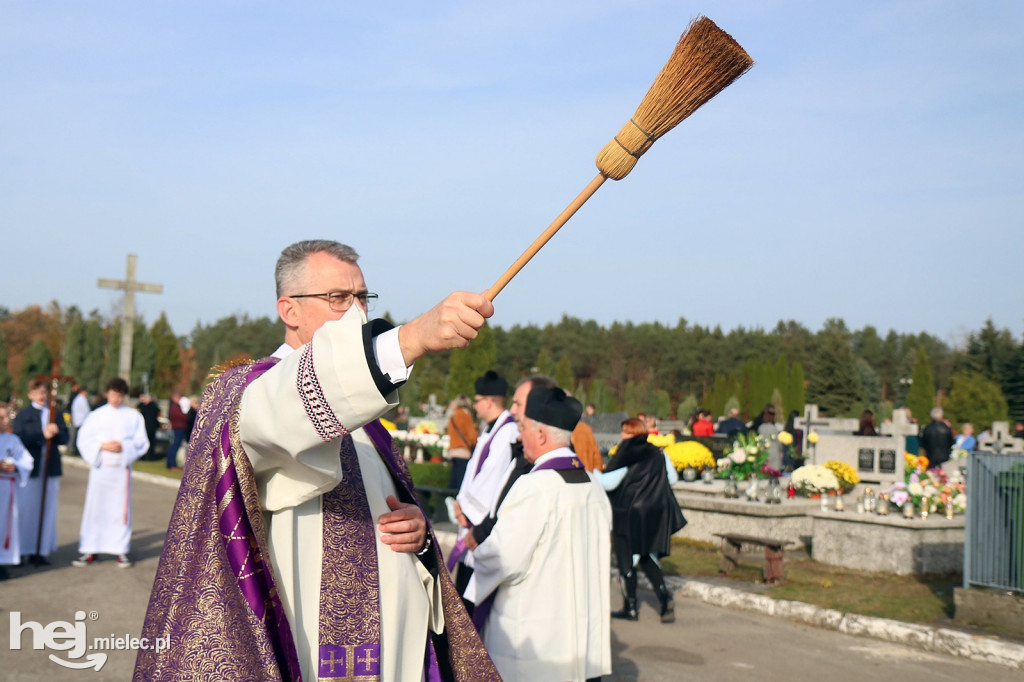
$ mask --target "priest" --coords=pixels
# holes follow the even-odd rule
[[[395,681],[428,679],[495,680],[498,676],[445,570],[432,531],[418,503],[408,469],[378,418],[397,404],[397,389],[407,378],[414,362],[426,353],[465,347],[494,310],[482,294],[455,292],[425,314],[400,327],[366,317],[377,297],[368,291],[353,248],[328,240],[307,240],[285,248],[276,266],[277,311],[285,326],[285,341],[270,357],[223,368],[204,394],[142,633],[144,637],[170,636],[172,645],[162,652],[140,651],[133,679],[281,680],[350,679]]]
[[[525,457],[534,467],[513,485],[504,501],[491,534],[473,551],[476,567],[465,596],[479,605],[498,589],[484,629],[487,648],[505,681],[555,682],[592,680],[611,673],[609,606],[609,537],[611,511],[607,496],[569,447],[572,433],[583,411],[579,402],[559,388],[534,387],[527,396],[521,434]]]
[[[143,415],[125,404],[125,398],[129,389],[125,379],[115,377],[108,382],[105,392],[106,404],[89,414],[79,430],[76,443],[79,453],[90,469],[80,530],[79,557],[71,563],[76,567],[86,567],[96,563],[99,554],[115,555],[118,568],[130,568],[132,563],[128,556],[132,530],[131,497],[131,472],[133,463],[147,453],[150,444]]]
[[[448,559],[448,569],[454,571],[457,563],[456,583],[460,594],[464,593],[473,571],[473,557],[466,550],[469,533],[494,513],[500,493],[508,477],[508,468],[513,459],[512,446],[518,440],[519,432],[513,416],[506,407],[508,382],[494,371],[490,370],[475,381],[474,408],[478,416],[486,425],[486,430],[479,438],[469,463],[453,508],[459,526],[457,543]]]
[[[10,421],[6,404],[0,403],[0,581],[9,578],[6,566],[20,563],[21,550],[19,539],[18,498],[20,490],[25,487],[33,467],[33,459],[18,437],[8,431]]]

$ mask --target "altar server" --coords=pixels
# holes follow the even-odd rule
[[[6,579],[8,575],[4,566],[19,564],[21,555],[19,540],[18,497],[21,488],[25,487],[33,467],[33,459],[18,437],[8,432],[9,418],[7,406],[0,403],[0,580]]]
[[[494,513],[498,498],[509,475],[509,466],[513,459],[512,446],[520,435],[514,418],[506,407],[508,382],[491,369],[476,380],[474,406],[477,416],[487,424],[485,432],[478,440],[459,491],[454,509],[459,526],[458,540],[448,560],[448,568],[453,571],[457,563],[456,585],[460,593],[464,593],[474,567],[472,554],[467,552],[466,537],[470,530],[483,522]]]
[[[100,554],[115,554],[118,568],[129,568],[133,564],[127,556],[130,546],[132,526],[131,505],[131,465],[146,453],[149,447],[144,418],[139,412],[125,405],[125,397],[128,392],[128,384],[122,378],[112,378],[106,388],[106,404],[94,411],[87,417],[79,431],[77,445],[83,459],[91,466],[81,524],[79,549],[81,556],[71,563],[78,568],[92,565]]]
[[[610,569],[609,565],[611,509],[604,491],[569,448],[571,434],[583,411],[579,402],[559,388],[533,387],[527,398],[521,436],[525,457],[535,465],[530,473],[521,477],[506,496],[491,535],[473,551],[476,569],[465,596],[480,605],[494,589],[498,591],[484,629],[485,644],[505,682],[591,680],[611,672],[610,623],[608,618]]]
[[[62,472],[61,456],[57,446],[69,443],[68,430],[62,418],[51,419],[48,397],[49,382],[43,379],[34,379],[29,381],[27,388],[29,403],[19,410],[12,422],[11,429],[33,457],[33,469],[28,482],[19,495],[19,535],[22,555],[41,565],[50,564],[45,558],[57,548],[57,520],[59,489]],[[52,441],[49,446],[49,458],[46,457],[47,441]],[[42,516],[42,533],[38,532]]]

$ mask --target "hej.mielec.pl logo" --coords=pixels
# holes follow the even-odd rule
[[[146,638],[113,635],[95,638],[92,645],[88,644],[85,620],[87,614],[83,611],[76,611],[74,622],[54,621],[45,626],[37,622],[29,621],[22,622],[20,612],[12,611],[10,615],[10,650],[20,650],[25,632],[31,633],[31,648],[38,650],[47,649],[65,652],[69,661],[52,654],[48,656],[51,661],[67,668],[78,669],[94,668],[98,672],[107,661],[107,654],[101,650],[135,650],[152,648],[160,652],[170,647],[170,636],[156,638],[151,642]],[[84,660],[78,661],[87,650],[100,650],[88,654]],[[89,616],[93,621],[98,617],[96,612],[91,612]]]

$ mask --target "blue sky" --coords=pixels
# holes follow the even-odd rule
[[[726,2],[586,1],[494,3],[202,2],[0,2],[0,213],[6,266],[0,304],[15,309],[51,300],[111,314],[119,295],[95,286],[99,277],[122,277],[127,253],[138,253],[140,280],[164,284],[163,295],[140,294],[137,309],[149,323],[164,309],[178,335],[232,313],[274,315],[273,264],[284,245],[308,237],[336,238],[357,247],[368,283],[395,319],[411,319],[455,289],[485,290],[597,173],[592,159],[630,117],[690,19],[703,12],[736,38],[757,62],[755,68],[652,147],[626,179],[606,184],[496,300],[496,325],[556,322],[564,313],[604,324],[625,320],[772,328],[779,319],[795,319],[816,330],[829,317],[843,317],[850,326],[930,332],[955,343],[990,318],[1019,337],[1024,329],[1022,213],[1024,199],[1024,4],[1017,2]]]

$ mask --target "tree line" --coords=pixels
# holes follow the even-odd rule
[[[420,358],[409,382],[400,390],[402,401],[415,415],[432,394],[441,403],[460,393],[472,395],[474,378],[494,367],[511,381],[536,371],[549,374],[600,411],[645,412],[663,418],[686,418],[700,406],[719,416],[734,407],[749,419],[770,402],[782,416],[813,401],[828,416],[854,416],[870,408],[881,422],[896,407],[906,406],[922,421],[933,405],[941,404],[954,422],[969,421],[984,426],[996,420],[1024,419],[1024,341],[989,321],[969,335],[963,347],[954,347],[927,333],[880,332],[871,325],[851,331],[842,319],[830,319],[816,332],[795,321],[781,321],[772,329],[738,327],[730,331],[678,321],[671,326],[656,322],[617,322],[607,326],[565,315],[559,322],[542,325],[485,326],[470,348]],[[13,312],[0,306],[0,400],[23,394],[30,377],[49,372],[56,358],[63,372],[95,391],[118,371],[120,321],[53,302],[48,307],[32,306]],[[132,391],[146,390],[163,398],[173,390],[200,392],[212,367],[239,357],[262,357],[272,352],[284,339],[282,322],[265,317],[227,316],[211,324],[197,323],[188,335],[176,335],[163,313],[149,326],[140,317],[134,322]]]

